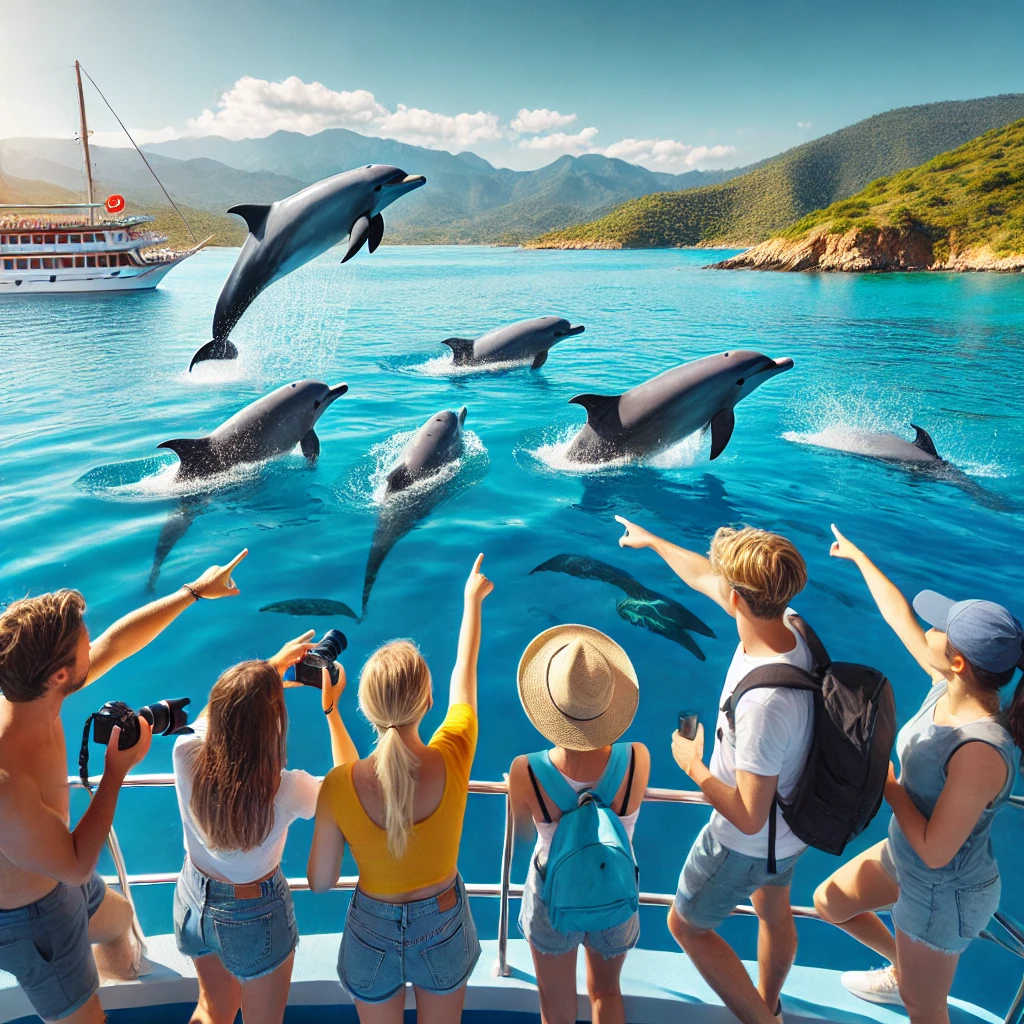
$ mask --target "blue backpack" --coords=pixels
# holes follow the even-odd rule
[[[629,839],[619,815],[610,806],[629,765],[629,778],[621,812],[627,808],[635,767],[635,757],[631,743],[616,743],[601,778],[591,789],[576,793],[551,761],[548,751],[528,754],[528,770],[545,822],[552,822],[538,785],[538,779],[561,813],[545,865],[536,864],[542,880],[541,897],[553,926],[559,933],[600,931],[626,923],[637,910],[639,902],[638,871]]]

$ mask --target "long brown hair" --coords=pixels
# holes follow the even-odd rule
[[[409,640],[398,640],[383,645],[370,656],[362,671],[359,688],[359,705],[377,734],[377,742],[372,758],[382,797],[388,850],[394,857],[400,858],[407,852],[409,835],[413,824],[413,808],[419,761],[406,746],[398,732],[398,728],[419,722],[429,709],[431,700],[431,676],[425,661],[416,646]]]
[[[251,660],[226,669],[210,691],[207,713],[208,725],[205,741],[200,745],[192,763],[192,791],[190,809],[210,849],[248,851],[262,844],[273,827],[273,806],[285,761],[287,715],[281,679],[276,669],[265,661]]]

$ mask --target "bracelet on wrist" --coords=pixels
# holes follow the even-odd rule
[[[204,598],[191,584],[183,584],[181,588],[185,590],[193,597],[194,601],[198,601]]]

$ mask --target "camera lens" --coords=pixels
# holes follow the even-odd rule
[[[329,667],[347,647],[347,639],[341,631],[336,629],[330,629],[318,644],[308,651],[304,659],[307,664],[318,667]]]
[[[178,732],[185,728],[188,723],[188,715],[184,709],[190,702],[190,698],[180,698],[169,700],[165,700],[140,708],[138,714],[150,723],[154,735],[166,735]]]

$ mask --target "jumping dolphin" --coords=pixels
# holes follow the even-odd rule
[[[274,204],[241,204],[227,211],[245,219],[250,232],[217,301],[213,322],[213,340],[200,348],[193,357],[189,370],[198,362],[210,359],[236,359],[238,352],[228,336],[247,308],[264,288],[321,254],[348,236],[350,240],[342,262],[349,260],[366,242],[372,254],[380,243],[385,229],[381,211],[405,194],[425,184],[423,175],[408,175],[394,165],[369,165],[328,177]]]
[[[455,366],[461,366],[531,360],[533,370],[543,366],[547,359],[550,348],[564,338],[582,333],[585,329],[583,325],[573,327],[568,320],[552,315],[521,321],[490,332],[476,339],[454,338],[445,339],[442,343],[452,349]]]
[[[365,617],[370,594],[381,567],[393,547],[436,508],[468,490],[482,479],[486,469],[486,460],[468,460],[455,475],[437,473],[440,469],[458,459],[463,450],[462,429],[467,410],[463,408],[457,412],[445,411],[434,416],[416,432],[406,445],[389,475],[384,503],[374,531],[364,577],[361,612],[361,618]],[[409,486],[416,481],[423,481],[423,486]],[[433,482],[428,479],[432,475],[437,478]]]
[[[395,466],[388,475],[386,491],[388,495],[395,494],[421,479],[434,473],[446,464],[459,457],[463,449],[462,430],[468,409],[464,406],[459,411],[445,410],[434,415],[421,426],[403,448]]]
[[[794,362],[788,358],[775,360],[753,351],[730,351],[689,362],[667,371],[620,395],[580,394],[569,400],[586,408],[589,419],[573,440],[567,452],[568,460],[585,463],[597,463],[624,456],[639,457],[659,452],[709,424],[712,432],[711,460],[716,459],[726,447],[734,429],[734,406],[768,379],[791,368]]]
[[[235,465],[258,462],[289,451],[298,443],[304,455],[313,462],[319,454],[320,444],[314,428],[321,415],[335,400],[347,392],[347,383],[331,387],[318,381],[305,380],[286,384],[242,409],[206,437],[173,439],[161,443],[158,447],[172,449],[181,459],[177,477],[187,479],[205,477],[224,471]]]

